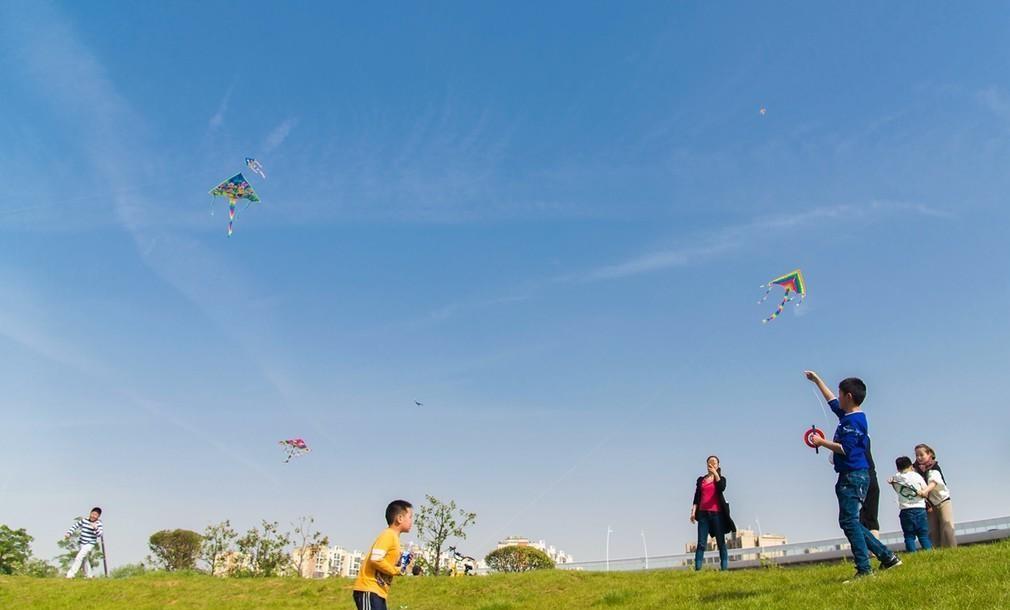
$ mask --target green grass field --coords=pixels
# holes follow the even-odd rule
[[[1010,608],[1010,542],[903,556],[905,566],[850,585],[841,584],[852,572],[851,564],[701,573],[664,571],[599,573],[548,571],[531,574],[460,578],[408,578],[395,581],[389,608],[415,610],[473,609],[477,610],[572,609],[768,608]],[[289,578],[257,579],[220,579],[198,574],[176,575],[161,573],[125,579],[68,580],[0,577],[0,608],[40,608],[90,610],[121,609],[290,609],[352,608],[349,580],[312,581]]]

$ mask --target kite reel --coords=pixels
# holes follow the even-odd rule
[[[816,426],[812,425],[811,428],[804,433],[804,443],[809,447],[815,449],[815,452],[819,454],[819,448],[812,440],[815,435],[822,439],[826,438],[824,432],[817,428]]]

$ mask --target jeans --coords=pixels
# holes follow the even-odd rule
[[[882,562],[893,561],[894,554],[888,549],[867,529],[860,523],[859,516],[861,506],[865,499],[869,483],[868,471],[864,469],[839,474],[835,487],[835,491],[839,506],[839,524],[850,544],[858,573],[871,573],[869,554],[873,554]]]
[[[696,516],[698,531],[697,547],[695,553],[695,570],[701,570],[703,565],[704,553],[707,547],[708,537],[710,533],[716,540],[720,558],[720,570],[728,570],[728,555],[720,512],[697,510]]]
[[[922,550],[928,550],[932,548],[932,544],[929,533],[926,508],[906,508],[899,511],[899,518],[904,538],[906,551],[911,552],[916,552],[916,538]]]

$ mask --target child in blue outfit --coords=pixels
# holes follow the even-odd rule
[[[814,435],[811,440],[815,446],[823,446],[833,452],[834,469],[838,475],[835,490],[839,505],[839,523],[850,544],[857,570],[856,578],[872,575],[869,554],[873,553],[880,561],[880,569],[884,570],[901,565],[901,560],[860,523],[859,516],[869,485],[869,466],[867,455],[869,440],[867,418],[860,408],[866,394],[866,385],[859,378],[847,378],[838,384],[839,394],[837,398],[814,371],[805,371],[806,378],[816,384],[831,409],[840,420],[831,442]]]

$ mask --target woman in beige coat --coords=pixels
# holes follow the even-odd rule
[[[931,541],[935,547],[953,548],[957,546],[957,541],[955,536],[953,510],[949,492],[941,469],[937,461],[934,450],[926,444],[920,444],[915,447],[916,461],[914,465],[916,470],[927,483],[926,487],[917,493],[927,501],[927,516]]]

